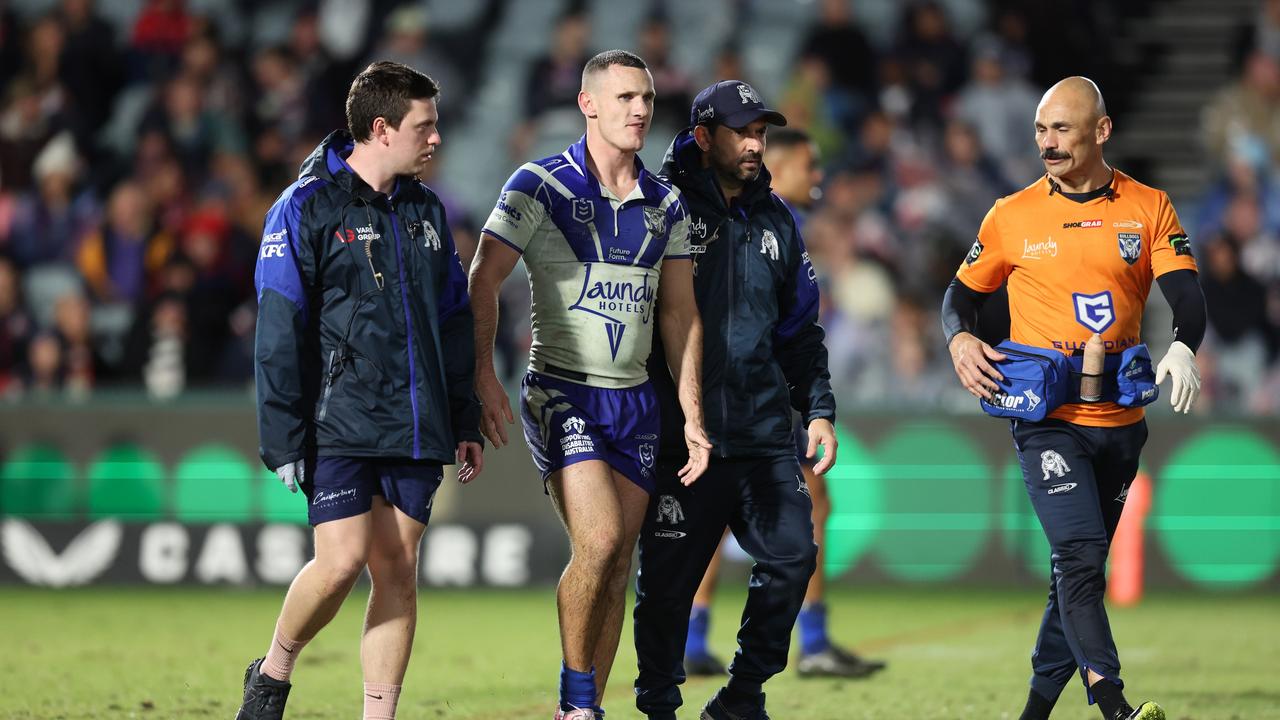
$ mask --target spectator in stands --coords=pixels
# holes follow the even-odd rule
[[[546,117],[556,111],[563,110],[570,127],[577,128],[580,123],[577,99],[581,84],[582,69],[589,58],[588,43],[590,29],[587,15],[579,10],[572,10],[559,18],[548,53],[534,61],[526,78],[523,108],[523,121],[512,136],[511,153],[513,158],[523,158],[528,155]]]
[[[23,305],[20,271],[12,259],[0,254],[0,398],[12,398],[21,393],[23,384],[21,370],[27,359],[27,346],[35,329],[34,324]]]
[[[856,128],[865,112],[874,105],[876,99],[878,59],[864,32],[851,16],[848,0],[822,0],[817,22],[809,28],[800,46],[799,65],[810,59],[820,62],[830,83],[830,92],[837,97],[830,100],[837,106],[839,125],[846,131]]]
[[[1001,166],[1002,174],[1020,183],[1031,182],[1042,170],[1035,146],[1033,129],[1026,119],[1033,117],[1040,97],[1022,77],[1007,74],[1002,59],[1001,47],[995,39],[988,39],[975,45],[970,80],[961,90],[956,98],[955,115],[978,133],[984,151]],[[989,208],[990,201],[980,205]]]
[[[1222,407],[1240,407],[1265,371],[1268,345],[1274,342],[1275,327],[1269,326],[1266,313],[1266,291],[1262,285],[1241,268],[1239,240],[1227,232],[1222,232],[1207,243],[1203,252],[1205,269],[1201,282],[1204,292],[1216,364],[1219,391],[1214,400]]]
[[[16,261],[24,268],[48,262],[70,262],[80,241],[98,221],[98,207],[92,193],[79,187],[81,164],[70,132],[64,131],[48,143],[36,158],[32,169],[36,183],[36,190],[20,194],[15,200],[12,220],[4,241]]]
[[[62,387],[72,399],[83,399],[87,397],[101,376],[106,375],[106,368],[94,345],[91,329],[91,309],[88,299],[79,291],[65,293],[55,301],[54,330],[60,344],[60,378]]]
[[[62,388],[64,373],[61,344],[56,334],[51,331],[44,331],[37,334],[27,346],[27,359],[25,377],[26,392],[34,398],[51,398]]]
[[[77,264],[95,300],[99,302],[121,301],[135,304],[145,299],[148,287],[148,275],[162,267],[173,246],[172,238],[165,233],[157,231],[152,204],[143,189],[134,181],[123,181],[113,189],[107,204],[106,218],[99,229],[86,238],[77,255]]]
[[[1261,52],[1256,52],[1249,57],[1241,79],[1219,92],[1205,110],[1203,119],[1205,139],[1213,161],[1220,165],[1227,163],[1231,144],[1256,138],[1264,144],[1273,165],[1280,157],[1280,61]]]
[[[384,24],[385,34],[368,59],[369,63],[382,60],[396,62],[427,72],[439,84],[442,93],[463,93],[466,85],[457,61],[460,57],[443,52],[437,45],[429,30],[429,17],[426,9],[421,2],[415,4],[407,3],[395,9],[388,15]],[[451,102],[442,104],[440,122],[443,127],[457,121],[459,111],[465,107],[464,103]],[[330,97],[328,105],[335,105]]]
[[[32,167],[36,157],[52,137],[65,127],[61,104],[62,93],[58,85],[42,88],[31,73],[23,73],[6,88],[4,109],[0,117],[0,180],[5,190],[10,192],[31,189],[33,185]]]
[[[656,12],[649,15],[641,25],[638,41],[639,55],[644,58],[653,77],[655,90],[657,95],[654,113],[653,123],[668,130],[654,130],[655,135],[673,134],[687,124],[688,112],[696,89],[689,75],[677,65],[672,57],[670,22],[664,13]]]
[[[134,23],[129,44],[129,82],[154,82],[167,76],[176,65],[184,45],[191,36],[195,23],[186,10],[184,0],[148,0]]]
[[[966,69],[965,49],[953,35],[945,9],[935,0],[924,0],[908,5],[903,11],[898,40],[892,53],[902,68],[911,100],[910,116],[916,128],[924,132],[941,130],[943,122],[943,110],[947,99],[961,87]]]
[[[116,35],[115,29],[94,11],[94,0],[62,0],[56,14],[65,36],[65,41],[58,64],[61,81],[67,92],[70,109],[68,116],[80,152],[94,160],[95,135],[105,123],[123,80],[123,67],[114,43]]]
[[[943,158],[936,182],[946,198],[942,212],[936,219],[956,237],[960,254],[951,265],[958,264],[970,245],[987,211],[998,198],[1011,193],[1017,189],[1007,178],[995,161],[985,153],[980,138],[980,129],[962,119],[953,119],[947,124],[943,139]],[[1025,132],[1026,145],[1034,148],[1031,132]],[[1035,117],[1033,106],[1030,116]]]

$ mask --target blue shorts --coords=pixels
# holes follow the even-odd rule
[[[425,525],[429,522],[434,494],[442,481],[443,469],[440,463],[394,458],[320,457],[308,471],[302,489],[308,499],[308,520],[310,525],[357,516],[371,511],[373,496],[380,495],[405,514]]]
[[[586,460],[602,460],[647,492],[652,492],[654,485],[653,474],[660,422],[658,399],[649,381],[624,390],[598,388],[529,371],[522,382],[522,403],[521,412],[525,437],[544,483],[551,474],[569,465]]]

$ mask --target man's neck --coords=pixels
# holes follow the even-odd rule
[[[1104,162],[1100,160],[1095,166],[1075,177],[1071,178],[1064,176],[1056,179],[1061,193],[1080,194],[1091,192],[1109,184],[1113,178],[1114,170]]]
[[[631,192],[639,178],[635,165],[635,152],[622,151],[606,142],[589,129],[586,135],[587,170],[595,175],[598,181],[609,189],[621,199]]]
[[[376,191],[385,195],[390,195],[395,186],[396,174],[383,169],[372,155],[372,151],[367,146],[358,143],[347,160],[348,164],[360,179]]]

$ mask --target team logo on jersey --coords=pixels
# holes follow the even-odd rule
[[[1189,238],[1186,234],[1182,233],[1169,235],[1169,242],[1174,249],[1177,256],[1192,256],[1192,251]]]
[[[659,500],[656,522],[661,523],[668,523],[674,525],[681,523],[684,519],[684,514],[681,506],[679,502],[674,496],[668,495],[662,495]]]
[[[1138,233],[1132,233],[1122,232],[1118,234],[1118,242],[1120,254],[1127,264],[1132,265],[1137,261],[1141,253],[1141,235]]]
[[[984,248],[984,247],[980,240],[976,238],[970,250],[965,259],[965,263],[970,266],[978,260]]]
[[[425,238],[424,247],[438,251],[441,247],[441,239],[434,226],[429,222],[425,220],[421,223]]]
[[[647,206],[643,208],[643,213],[645,225],[650,234],[658,237],[666,233],[667,223],[666,213],[660,208]]]
[[[638,446],[640,462],[644,468],[652,468],[654,463],[654,446],[650,443],[643,443]]]
[[[590,223],[594,218],[594,212],[595,206],[593,201],[588,198],[575,198],[572,202],[572,213],[575,220],[581,223]]]
[[[1051,474],[1058,478],[1062,478],[1071,471],[1069,467],[1062,456],[1054,450],[1051,449],[1041,452],[1041,468],[1043,475],[1042,481],[1048,482]]]
[[[1072,293],[1076,320],[1085,327],[1097,333],[1102,333],[1113,324],[1116,318],[1112,296],[1108,290],[1095,294]]]
[[[777,261],[779,257],[779,245],[778,240],[772,231],[765,229],[761,237],[761,254],[768,254],[771,260]]]
[[[585,429],[585,424],[584,420],[576,416],[572,416],[565,421],[562,425],[562,429],[565,433],[582,434]]]

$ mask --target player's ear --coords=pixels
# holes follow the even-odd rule
[[[1105,115],[1098,119],[1096,130],[1096,139],[1098,144],[1102,144],[1108,141],[1112,133],[1113,127],[1111,118]]]
[[[711,131],[709,127],[704,125],[696,125],[693,130],[693,136],[698,147],[704,152],[708,152],[711,147]]]
[[[374,119],[371,126],[370,140],[381,143],[385,145],[389,140],[387,131],[389,126],[384,117],[379,116]]]
[[[579,92],[577,100],[580,110],[587,118],[598,118],[598,113],[594,103],[594,99],[591,93],[584,89]]]

